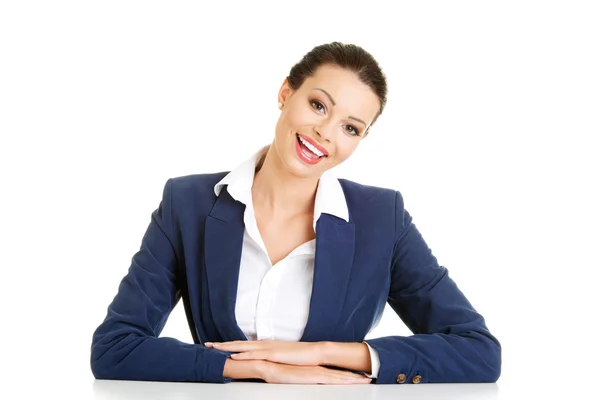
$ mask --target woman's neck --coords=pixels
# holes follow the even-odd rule
[[[268,150],[261,167],[259,162],[259,170],[255,174],[252,190],[252,195],[254,208],[268,213],[270,217],[284,220],[302,214],[313,214],[316,192],[319,180],[314,178],[302,178],[291,173],[283,164],[275,149],[272,145]]]

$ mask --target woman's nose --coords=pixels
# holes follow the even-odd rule
[[[328,142],[330,142],[331,128],[327,127],[327,125],[318,125],[320,126],[315,126],[314,130],[316,134],[324,140]]]

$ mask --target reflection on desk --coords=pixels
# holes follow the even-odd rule
[[[272,399],[301,400],[340,399],[355,400],[418,399],[470,399],[485,400],[498,398],[498,387],[496,383],[445,384],[439,383],[431,383],[420,385],[291,385],[241,382],[234,382],[226,384],[217,384],[186,382],[157,382],[137,381],[93,380],[93,399],[100,399],[161,400],[168,398],[182,400],[194,400],[210,398],[225,398],[229,400],[267,400]]]

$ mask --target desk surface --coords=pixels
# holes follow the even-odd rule
[[[417,384],[363,385],[284,385],[248,382],[236,382],[225,384],[132,381],[98,380],[77,374],[51,374],[32,379],[19,379],[23,376],[7,380],[0,389],[0,398],[49,399],[59,397],[64,399],[91,400],[114,400],[118,399],[137,400],[162,400],[166,399],[187,400],[209,399],[248,400],[284,399],[288,400],[355,399],[365,400],[408,399],[471,399],[475,400],[545,398],[597,398],[598,388],[589,381],[574,383],[535,379],[535,380],[517,379],[505,380],[498,383],[466,384],[438,383]]]
[[[485,400],[498,398],[498,384],[450,384],[394,385],[286,385],[259,383],[236,382],[225,384],[149,382],[96,380],[92,384],[93,399],[163,400],[168,398],[180,400],[216,399],[241,400],[261,399],[314,400],[326,399],[363,400],[371,399],[382,400],[391,399],[398,400],[399,396],[403,399],[470,399]]]

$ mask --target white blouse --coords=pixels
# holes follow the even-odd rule
[[[303,334],[307,321],[312,289],[316,240],[312,240],[300,245],[283,259],[272,265],[257,225],[253,207],[251,190],[260,150],[246,161],[233,170],[214,186],[214,192],[218,196],[224,185],[228,185],[228,192],[236,200],[246,205],[244,216],[245,227],[235,310],[236,321],[248,340],[271,339],[289,341],[299,341]],[[326,171],[320,178],[315,200],[313,227],[316,233],[316,223],[322,212],[331,214],[348,221],[348,210],[343,190],[338,180],[330,171]],[[378,353],[363,341],[368,346],[371,356],[372,372],[369,378],[377,378],[380,365]]]

